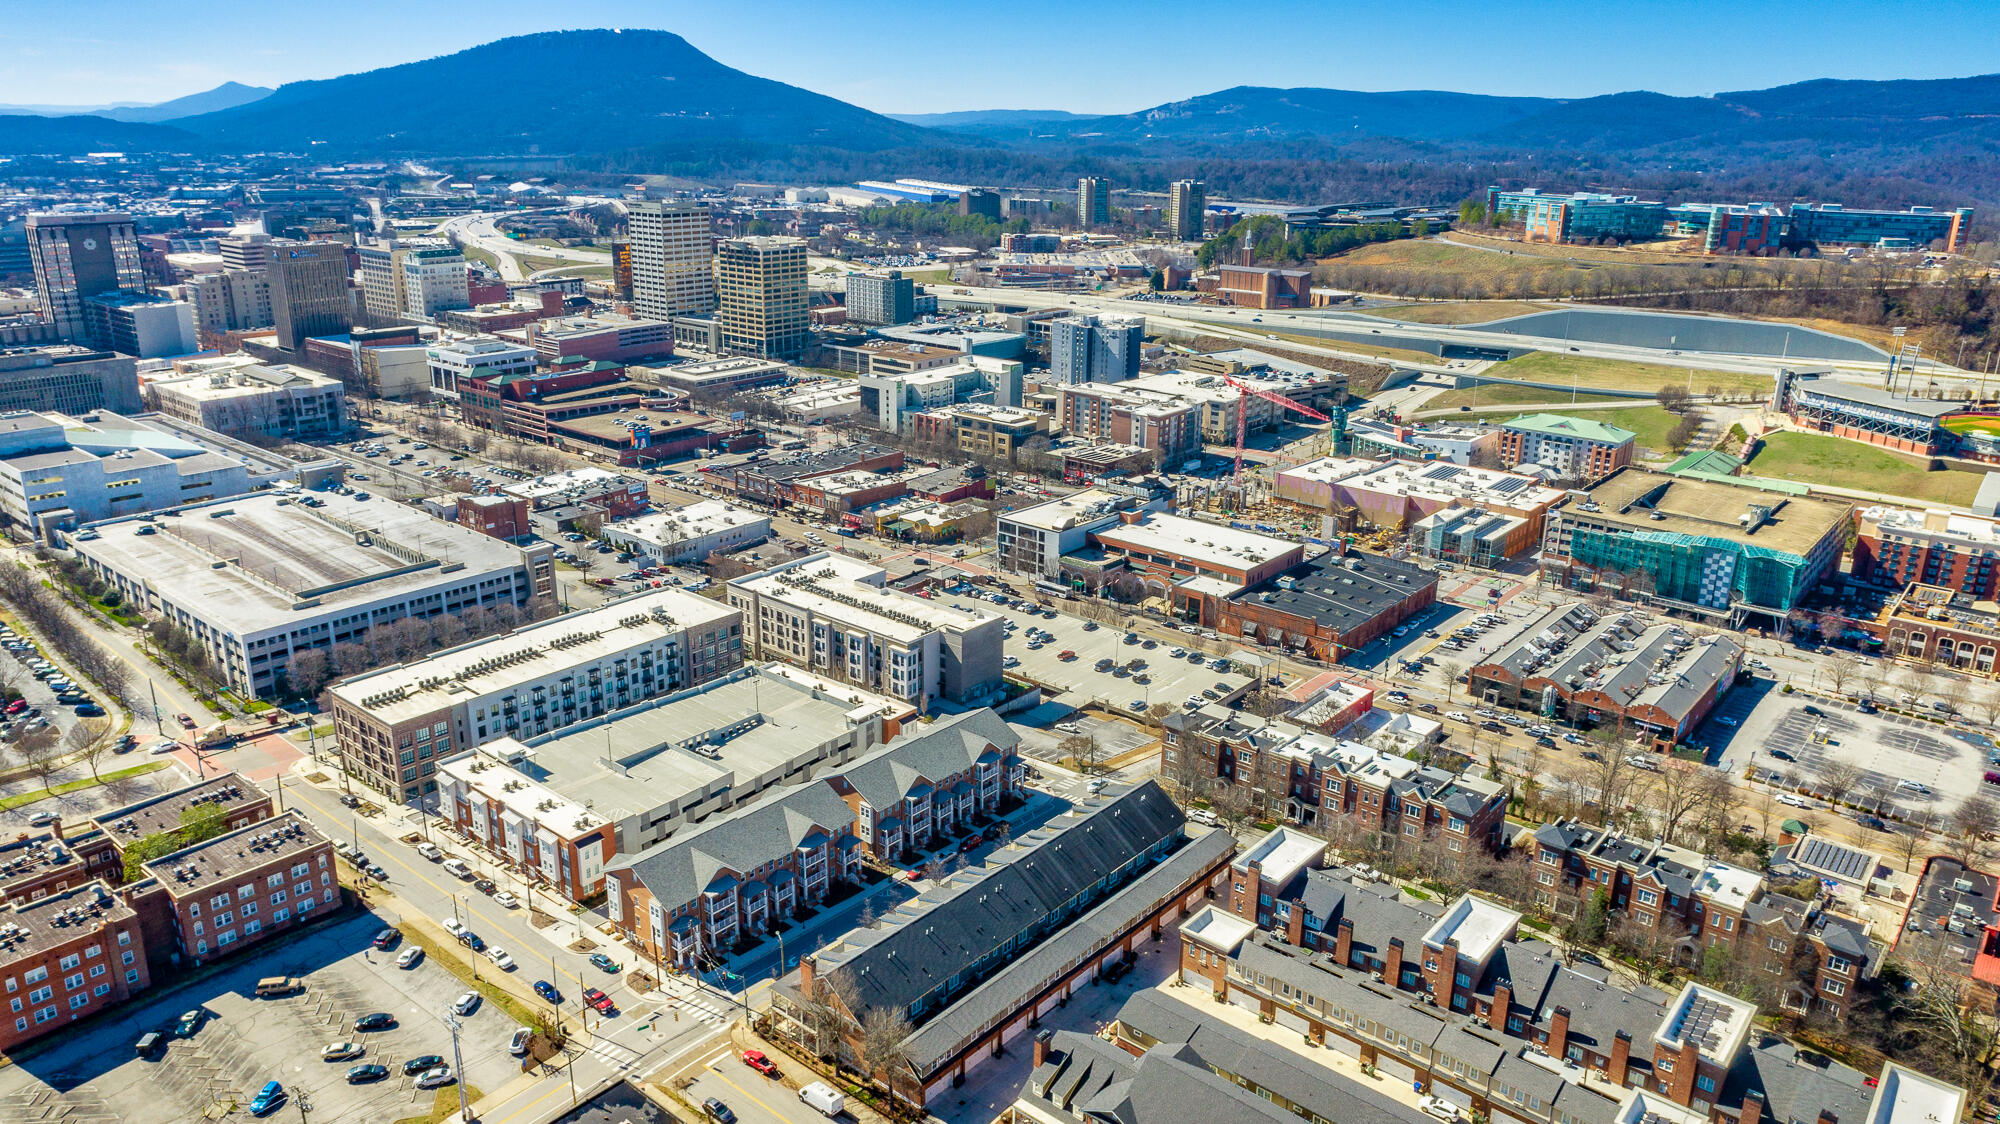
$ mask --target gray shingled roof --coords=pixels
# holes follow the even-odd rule
[[[1743,1054],[1729,1072],[1718,1104],[1740,1105],[1745,1091],[1761,1090],[1765,1096],[1765,1124],[1814,1124],[1822,1110],[1830,1110],[1839,1121],[1858,1121],[1864,1119],[1874,1091],[1866,1086],[1867,1075],[1816,1053],[1803,1052],[1773,1036],[1767,1036]]]
[[[1094,894],[1108,895],[1119,874],[1150,850],[1181,834],[1186,820],[1157,782],[1147,781],[1099,805],[1085,806],[1073,820],[1067,817],[1014,840],[1017,846],[994,853],[986,867],[962,873],[947,882],[944,898],[904,919],[892,914],[880,928],[855,935],[864,945],[849,955],[837,946],[814,955],[821,973],[841,975],[853,985],[855,1013],[876,1007],[909,1013],[920,1004],[932,1006],[979,982],[958,977],[1009,943],[1036,938],[1051,919],[1070,916]]]
[[[1187,1120],[1240,1121],[1249,1124],[1286,1124],[1297,1119],[1273,1103],[1251,1093],[1212,1072],[1185,1049],[1156,1048],[1137,1058],[1091,1035],[1064,1030],[1053,1035],[1051,1059],[1032,1073],[1020,1096],[1041,1113],[1057,1119],[1103,1121],[1119,1124],[1179,1124]]]
[[[1317,921],[1319,930],[1331,940],[1343,916],[1354,923],[1353,949],[1382,959],[1391,937],[1403,937],[1405,957],[1415,959],[1423,937],[1443,913],[1442,907],[1431,903],[1407,903],[1382,893],[1372,887],[1352,882],[1343,870],[1317,869],[1308,871],[1301,899],[1308,914],[1308,926]]]
[[[1539,1029],[1547,1030],[1557,1007],[1565,1007],[1570,1011],[1569,1040],[1609,1057],[1615,1033],[1622,1028],[1634,1037],[1632,1066],[1648,1069],[1651,1057],[1644,1044],[1666,1016],[1665,1007],[1606,982],[1600,981],[1565,967],[1558,971],[1533,1021]]]
[[[992,746],[1005,755],[1013,752],[1021,741],[1018,733],[999,715],[988,707],[938,720],[930,729],[889,743],[897,752],[873,754],[841,771],[843,775],[861,797],[879,810],[902,800],[920,780],[932,782],[969,769]]]

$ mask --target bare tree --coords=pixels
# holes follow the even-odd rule
[[[1649,787],[1651,799],[1639,801],[1655,809],[1660,822],[1660,836],[1669,843],[1682,843],[1684,833],[1701,821],[1713,794],[1712,787],[1704,782],[1704,768],[1695,764],[1670,758],[1662,761]]]
[[[1830,661],[1824,670],[1836,694],[1844,698],[1846,694],[1846,685],[1855,678],[1855,670],[1852,664],[1844,659],[1835,659]]]
[[[2000,811],[1991,800],[1983,796],[1975,796],[1964,801],[1951,813],[1950,822],[1954,856],[1963,863],[1970,864],[1981,843],[2000,829]]]
[[[1079,732],[1067,736],[1058,743],[1058,751],[1065,757],[1074,761],[1078,772],[1088,776],[1096,769],[1099,753],[1099,746],[1094,734]]]
[[[1243,827],[1249,822],[1252,811],[1252,804],[1249,794],[1241,785],[1227,782],[1214,786],[1211,795],[1211,809],[1216,815],[1220,824],[1234,835],[1241,835]]]
[[[81,721],[68,732],[64,739],[68,751],[86,763],[96,781],[103,783],[99,771],[100,763],[118,742],[112,724],[108,719],[92,720],[87,719]]]
[[[1836,760],[1822,769],[1819,775],[1819,785],[1829,802],[1837,806],[1844,804],[1861,777],[1861,771],[1851,764]]]
[[[50,778],[60,768],[64,754],[62,740],[54,727],[40,727],[22,736],[16,743],[17,754],[24,769],[43,783],[45,794],[53,795]]]
[[[1454,701],[1459,676],[1465,673],[1464,665],[1457,661],[1443,661],[1438,665],[1444,677],[1447,689],[1447,702]]]
[[[1926,838],[1934,828],[1935,812],[1928,807],[1910,816],[1906,823],[1906,830],[1897,834],[1897,848],[1903,859],[1906,872],[1913,872],[1915,854],[1924,848]]]
[[[915,1029],[902,1011],[876,1007],[869,1009],[861,1019],[859,1059],[863,1073],[884,1081],[893,1090],[900,1071],[907,1068],[911,1059],[906,1043]]]
[[[802,1044],[823,1059],[838,1062],[849,1060],[845,1033],[856,998],[856,992],[849,978],[845,974],[833,973],[815,975],[812,987],[800,1009],[803,1036],[808,1040]]]

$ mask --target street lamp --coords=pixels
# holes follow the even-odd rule
[[[454,1062],[454,1074],[457,1078],[456,1084],[460,1106],[460,1119],[463,1124],[471,1124],[460,1044],[460,1034],[461,1026],[455,1011],[448,1009],[444,1020],[451,1034]]]

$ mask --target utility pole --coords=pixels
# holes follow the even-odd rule
[[[451,1034],[454,1062],[454,1073],[460,1106],[460,1124],[471,1124],[464,1072],[460,1047],[460,1035],[461,1025],[455,1012],[448,1008],[445,1017],[446,1024]]]

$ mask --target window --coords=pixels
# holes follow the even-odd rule
[[[1716,1087],[1714,1079],[1706,1075],[1697,1076],[1696,1085],[1698,1089],[1705,1093],[1713,1093]]]
[[[135,961],[134,955],[132,951],[128,950],[121,954],[121,964],[128,966],[132,965]]]
[[[226,893],[212,897],[210,904],[211,908],[216,909],[225,909],[230,903],[230,898]]]
[[[53,996],[53,988],[44,986],[29,993],[28,1001],[35,1004],[44,1003]]]
[[[139,975],[136,969],[128,969],[125,975],[125,979],[128,984],[137,984]]]
[[[23,975],[24,982],[31,984],[40,982],[48,977],[48,970],[44,967],[38,967],[28,970]]]
[[[102,946],[98,945],[92,945],[87,947],[84,953],[85,958],[96,958],[102,955]]]
[[[273,920],[274,924],[282,923],[288,920],[290,916],[290,909],[282,907],[275,910],[273,916]]]
[[[1822,980],[1821,991],[1826,994],[1837,996],[1844,995],[1845,983],[1832,977],[1827,977]]]
[[[220,931],[217,935],[217,947],[220,948],[235,942],[237,938],[236,932],[232,929]]]
[[[91,965],[88,974],[91,978],[97,978],[103,976],[107,970],[105,965],[101,964]]]
[[[69,1005],[72,1010],[79,1009],[88,1004],[90,997],[86,994],[79,994],[70,997]]]
[[[281,886],[284,880],[284,875],[280,872],[274,872],[267,876],[266,883],[266,888],[275,888]]]
[[[281,904],[287,900],[287,892],[283,889],[277,889],[270,895],[270,900],[273,905]]]
[[[254,916],[258,911],[258,906],[255,901],[245,903],[240,912],[246,917]]]
[[[234,915],[232,911],[225,911],[215,916],[215,923],[219,926],[228,926],[232,924],[234,920]]]
[[[254,884],[244,884],[237,888],[236,896],[238,901],[248,900],[255,895],[255,888]]]
[[[1845,973],[1851,969],[1852,965],[1850,961],[1837,955],[1829,955],[1826,966],[1829,971]]]
[[[1768,948],[1772,951],[1783,953],[1787,948],[1787,942],[1783,939],[1779,937],[1772,937],[1767,942]]]
[[[1658,894],[1654,891],[1642,888],[1636,891],[1636,897],[1640,904],[1647,905],[1655,905],[1658,901]]]
[[[60,963],[60,969],[66,972],[79,966],[81,959],[78,954],[71,954],[61,958]]]
[[[84,986],[85,982],[84,974],[78,973],[68,975],[64,979],[64,986],[66,991],[74,991]]]
[[[253,920],[246,923],[244,927],[244,933],[245,937],[249,937],[261,930],[261,922]]]
[[[102,997],[110,992],[111,989],[109,984],[100,984],[94,988],[92,994],[96,997]]]

